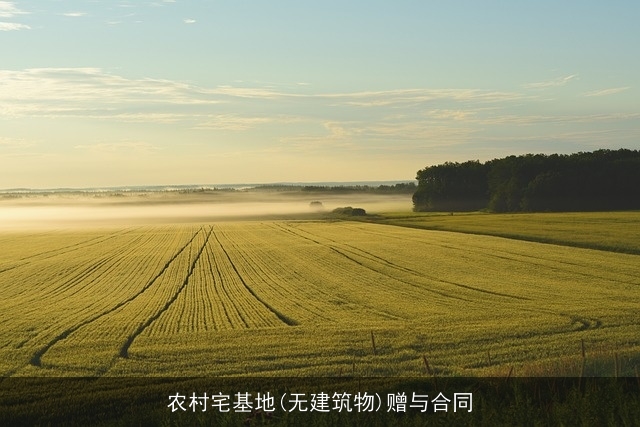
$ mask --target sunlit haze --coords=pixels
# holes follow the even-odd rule
[[[289,1],[261,2],[161,0],[128,1],[36,1],[0,1],[0,189],[142,185],[391,180],[411,180],[422,167],[447,161],[487,160],[512,154],[537,153],[568,153],[606,148],[640,148],[640,56],[638,52],[640,4],[636,2],[556,1],[520,2],[335,1],[313,2]]]

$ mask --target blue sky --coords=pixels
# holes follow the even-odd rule
[[[605,148],[640,148],[640,58],[638,54],[640,10],[638,2],[548,1],[529,2],[333,1],[101,1],[0,1],[0,188],[25,187],[33,188],[140,185],[414,179],[417,169],[446,161],[483,160],[523,153],[567,153]]]

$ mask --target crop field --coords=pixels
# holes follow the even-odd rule
[[[62,231],[6,231],[0,234],[0,376],[136,376],[237,375],[400,376],[425,375],[425,362],[440,375],[505,375],[511,369],[526,376],[541,366],[577,376],[573,363],[584,344],[587,354],[605,361],[593,374],[614,375],[613,369],[605,362],[615,355],[620,375],[633,374],[640,348],[640,258],[633,255],[505,239],[497,237],[415,229],[359,222],[278,220],[81,229]]]
[[[550,243],[640,255],[640,211],[614,211],[610,212],[581,212],[495,214],[476,212],[454,214],[441,212],[437,213],[411,212],[385,213],[375,217],[376,222],[417,228],[491,235],[538,242]]]

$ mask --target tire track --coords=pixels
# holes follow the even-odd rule
[[[233,319],[240,320],[244,328],[250,328],[256,324],[251,321],[252,317],[251,314],[259,315],[259,319],[263,319],[259,309],[253,304],[249,304],[247,307],[241,302],[247,298],[240,290],[244,287],[246,291],[246,285],[239,276],[233,264],[229,262],[227,268],[224,268],[224,262],[217,261],[218,258],[213,254],[213,247],[210,253],[213,259],[211,274],[219,279],[218,284],[214,283],[214,288],[231,328],[235,329],[238,323]],[[243,286],[225,286],[227,276],[224,272],[230,270],[228,266],[234,271],[228,273],[232,275],[235,274],[241,282]],[[252,293],[248,300],[249,302],[251,297],[256,298]],[[217,244],[221,251],[223,250],[222,246]],[[228,261],[228,256],[225,252],[225,257]],[[214,274],[213,265],[215,265],[215,272]],[[220,242],[215,235],[216,241]]]
[[[410,288],[417,289],[422,296],[425,293],[430,293],[444,298],[447,300],[455,300],[464,301],[470,303],[475,303],[476,301],[447,293],[420,286],[414,283],[390,275],[372,268],[353,258],[333,247],[309,237],[302,235],[279,224],[273,224],[279,231],[287,233],[299,239],[303,239],[308,240],[321,247],[332,251],[367,270],[382,276],[389,278],[394,281],[406,285]],[[383,317],[396,320],[405,318],[405,317],[383,310],[364,301],[358,300],[357,304],[378,315],[382,315]],[[409,298],[413,298],[415,294],[407,292],[402,292]],[[397,289],[386,286],[387,289],[393,289],[393,292],[397,292]]]
[[[71,334],[83,327],[88,325],[97,320],[109,314],[114,312],[118,309],[134,300],[141,295],[153,285],[157,281],[180,254],[187,249],[196,237],[202,231],[202,227],[192,236],[190,240],[173,255],[165,264],[158,274],[156,275],[137,293],[109,309],[94,316],[63,331],[34,353],[31,358],[29,363],[33,366],[37,367],[41,367],[41,360],[45,353],[52,347],[59,342],[65,339]]]
[[[241,255],[254,271],[257,276],[261,278],[266,285],[284,298],[291,294],[291,290],[277,280],[271,279],[278,276],[278,270],[273,268],[274,265],[283,265],[282,259],[275,257],[267,252],[262,252],[258,255],[258,259],[263,262],[256,262],[252,261],[252,254],[250,250],[248,251],[240,251]],[[298,281],[310,284],[316,294],[304,303],[302,303],[294,298],[291,299],[291,308],[296,307],[300,310],[327,321],[331,321],[331,318],[327,314],[326,308],[322,308],[317,304],[317,300],[328,301],[332,299],[340,300],[344,304],[348,304],[348,301],[325,291],[320,287],[316,287],[313,282],[306,276],[292,269],[288,269],[288,273],[295,277]],[[255,249],[255,243],[252,244],[252,240],[240,235],[244,242]],[[224,236],[239,249],[238,240],[238,235],[234,239]],[[267,228],[281,233],[283,231],[267,223]],[[262,226],[266,225],[261,223]]]
[[[171,298],[166,302],[164,306],[137,328],[127,339],[120,349],[119,354],[119,358],[128,358],[128,351],[134,340],[147,328],[165,312],[168,310],[188,284],[189,280],[202,253],[206,246],[214,229],[210,227],[203,244],[196,255],[182,284]],[[194,236],[189,243],[195,238],[195,234]]]
[[[216,285],[216,276],[220,282],[221,281],[220,274],[220,270],[216,267],[214,269],[215,262],[215,258],[209,247],[207,248],[205,261],[206,269],[209,273],[213,283],[212,286],[208,286],[205,288],[210,296],[209,301],[215,301],[219,304],[214,305],[212,303],[210,307],[213,319],[213,329],[218,330],[223,329],[226,319],[226,323],[231,328],[233,324],[226,306],[223,301],[222,292]],[[216,322],[215,312],[218,311],[219,320]]]
[[[100,279],[102,275],[108,274],[111,270],[123,262],[122,255],[127,251],[131,252],[131,249],[125,249],[144,241],[144,236],[140,235],[132,240],[120,251],[115,251],[110,255],[101,259],[80,271],[72,271],[65,280],[60,283],[57,287],[47,292],[47,296],[50,300],[70,290],[75,288],[75,290],[64,298],[68,298],[81,291],[80,287],[75,286],[81,282],[84,288],[88,287]],[[93,277],[87,282],[86,280],[94,273],[99,271],[104,266],[106,266],[105,270],[98,276]],[[17,295],[28,292],[25,290]],[[114,259],[117,262],[111,263]]]
[[[118,233],[114,233],[106,237],[102,236],[95,237],[87,240],[63,247],[45,251],[18,259],[17,262],[26,261],[26,262],[19,264],[0,270],[0,274],[5,273],[5,272],[31,264],[33,259],[43,255],[53,253],[51,255],[41,258],[40,260],[48,259],[60,255],[78,250],[86,247],[90,247],[124,235],[133,232],[137,228],[132,228]]]
[[[458,252],[462,252],[464,257],[464,252],[471,252],[479,254],[485,257],[489,257],[516,262],[526,265],[536,265],[550,270],[564,272],[569,271],[573,274],[580,275],[589,278],[594,278],[618,282],[624,284],[636,285],[640,284],[634,280],[636,278],[626,273],[621,273],[626,276],[631,277],[630,281],[616,278],[604,277],[597,274],[587,273],[579,270],[591,265],[563,260],[546,258],[525,253],[510,252],[505,250],[493,248],[489,252],[486,247],[474,244],[465,243],[465,249],[441,243],[437,244],[426,242],[421,239],[410,239],[413,241],[432,246],[449,249]],[[581,250],[596,250],[591,248],[584,248],[547,243],[516,239],[501,236],[441,230],[433,230],[418,228],[415,230],[422,230],[440,233],[453,233],[487,237],[492,238],[513,240],[541,245],[549,245],[563,247],[573,248]],[[379,236],[385,236],[385,234],[373,230],[365,229],[359,226],[360,231]],[[575,269],[564,269],[558,266],[552,266],[547,263],[552,263],[577,268]],[[395,225],[379,224],[385,226],[396,227]]]
[[[369,270],[423,291],[433,293],[443,297],[456,299],[468,302],[475,302],[472,300],[461,297],[452,295],[446,292],[442,292],[424,287],[397,277],[392,276],[382,271],[380,271],[363,263],[344,252],[329,244],[325,244],[310,237],[305,236],[292,230],[288,230],[283,228],[283,230],[295,235],[301,238],[306,239],[327,248],[357,264]],[[529,298],[500,293],[445,280],[434,276],[431,276],[408,269],[402,268],[398,268],[394,263],[389,263],[390,266],[404,272],[408,272],[419,277],[428,279],[436,282],[445,283],[454,286],[463,288],[474,291],[513,299],[524,300],[530,300]]]
[[[220,241],[215,233],[213,233],[214,238],[217,242],[227,259],[243,285],[250,294],[259,302],[266,308],[274,314],[284,323],[289,326],[294,326],[298,325],[298,322],[292,319],[281,313],[258,296],[255,292],[246,282],[231,259],[228,253]]]
[[[77,267],[77,269],[71,269],[67,268],[61,276],[64,277],[59,277],[48,272],[49,276],[45,280],[43,277],[43,283],[51,281],[53,289],[47,292],[49,298],[57,296],[81,281],[86,277],[99,269],[104,265],[116,258],[119,254],[117,252],[99,259],[95,260],[93,264],[87,265],[86,263]],[[32,293],[32,289],[23,288],[23,289],[14,291],[10,296],[14,299],[20,298],[26,294],[28,295]],[[133,229],[124,233],[114,234],[100,241],[88,246],[81,246],[84,248],[102,243],[112,238],[122,236],[133,231]],[[2,271],[7,271],[12,269],[29,265],[34,261],[27,262]],[[41,259],[36,262],[55,257],[61,254],[74,251],[74,250],[55,254]],[[141,240],[141,237],[137,237],[128,244]],[[21,276],[17,276],[12,279],[18,281],[22,280]],[[27,277],[32,275],[30,273]]]
[[[368,258],[373,261],[378,260],[397,270],[403,271],[419,277],[424,277],[439,282],[475,291],[503,297],[508,298],[522,300],[531,300],[530,298],[493,291],[475,287],[439,278],[434,276],[430,276],[423,273],[404,266],[400,266],[385,259],[366,251],[348,244],[344,245],[356,250],[354,251],[350,251],[353,255],[358,255],[366,258],[368,257],[357,253],[356,251],[363,253],[375,259]],[[360,265],[371,270],[392,278],[394,277],[386,274],[371,267],[367,266],[351,257],[345,253],[331,245],[327,245],[327,246],[343,256]],[[340,243],[329,238],[326,239],[336,244]],[[300,232],[304,232],[313,236],[309,231],[297,230]],[[321,242],[308,238],[314,242],[322,245]],[[399,279],[395,278],[405,283],[409,283]],[[300,237],[306,237],[301,235],[300,235]]]

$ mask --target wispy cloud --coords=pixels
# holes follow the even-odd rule
[[[584,94],[584,96],[589,97],[595,97],[611,95],[620,93],[628,90],[631,88],[628,86],[626,87],[621,87],[605,89],[588,92]]]
[[[0,1],[0,18],[14,18],[20,15],[28,14],[28,12],[22,10],[17,7],[14,2],[8,1]],[[30,26],[25,24],[13,22],[8,22],[4,21],[0,23],[0,31],[12,31],[25,30],[30,29]]]
[[[496,115],[488,117],[478,118],[477,121],[479,124],[490,125],[526,125],[549,124],[572,124],[604,122],[615,122],[640,119],[640,113],[609,113],[607,114],[564,115],[557,115],[553,116],[547,115],[515,115],[511,114],[503,115]]]
[[[224,86],[220,86],[212,90],[215,94],[230,96],[228,97],[249,98],[274,99],[279,98],[283,98],[291,96],[298,96],[272,90],[267,88],[243,87],[237,87],[225,85]]]
[[[510,101],[525,98],[523,94],[512,92],[505,92],[489,91],[477,89],[406,89],[404,90],[394,90],[328,94],[316,95],[319,97],[335,99],[345,104],[349,105],[365,107],[374,107],[389,106],[395,104],[413,105],[441,100],[487,102],[499,102]]]
[[[27,25],[19,23],[4,22],[0,22],[0,31],[13,31],[30,29],[31,27]]]
[[[298,149],[316,152],[323,151],[327,152],[335,149],[366,152],[378,147],[387,151],[392,151],[418,145],[422,147],[449,146],[469,142],[478,131],[471,126],[455,126],[443,124],[435,125],[422,121],[409,120],[403,121],[393,121],[389,120],[373,123],[365,121],[330,121],[323,124],[325,132],[318,132],[294,135],[281,138],[281,142],[292,149]],[[393,140],[393,144],[388,143]]]
[[[526,147],[529,147],[529,143],[536,143],[547,141],[562,143],[576,143],[578,147],[585,144],[595,148],[612,147],[616,147],[616,141],[627,141],[632,143],[636,141],[640,134],[640,129],[620,129],[616,127],[602,130],[593,129],[582,131],[578,130],[572,131],[566,131],[542,130],[534,134],[528,133],[520,135],[487,135],[474,137],[474,141],[485,143],[492,142],[502,142],[517,145],[521,143],[527,143]]]
[[[122,152],[129,152],[146,153],[162,149],[148,142],[136,141],[127,140],[129,141],[111,142],[102,142],[91,144],[83,144],[74,146],[76,149],[92,151],[93,152],[107,152],[111,153]]]
[[[276,116],[248,117],[235,114],[221,114],[210,116],[199,122],[193,129],[206,130],[224,130],[243,131],[263,124],[274,123],[292,123],[300,120],[296,118],[288,116]]]
[[[22,148],[32,146],[33,144],[23,139],[15,138],[4,137],[0,136],[0,148]]]
[[[538,82],[530,83],[523,85],[524,88],[529,89],[543,89],[552,87],[556,87],[563,86],[570,82],[578,77],[575,73],[564,77],[561,77],[550,80]]]
[[[427,112],[427,117],[432,118],[443,120],[452,120],[456,121],[469,120],[476,116],[476,111],[450,110],[437,109]]]
[[[196,23],[196,20],[195,19],[187,18],[182,21],[186,24],[192,24]]]
[[[87,16],[87,13],[85,12],[66,12],[68,13],[64,13],[61,15],[68,17],[80,17]]]
[[[29,13],[19,9],[14,2],[10,1],[0,1],[0,17],[5,18],[10,18],[14,17],[18,15],[26,14]]]
[[[159,79],[130,79],[107,73],[95,68],[46,68],[42,69],[29,69],[22,71],[0,70],[0,114],[12,116],[71,113],[85,111],[88,116],[93,112],[103,110],[110,116],[120,113],[131,113],[130,109],[146,109],[145,113],[156,113],[154,109],[171,106],[213,105],[222,102],[210,91],[183,83]]]
[[[186,131],[196,139],[222,138],[221,133],[235,132],[239,141],[261,141],[252,145],[261,148],[275,146],[303,151],[328,153],[332,149],[350,151],[370,149],[387,146],[404,147],[440,147],[471,143],[489,135],[517,138],[529,135],[533,138],[542,137],[550,131],[587,131],[597,126],[601,128],[627,127],[640,118],[640,113],[591,112],[583,114],[550,115],[540,98],[524,91],[508,92],[469,88],[435,89],[424,88],[351,92],[316,92],[293,82],[289,84],[255,84],[236,82],[239,86],[203,87],[173,80],[125,77],[96,68],[47,68],[17,71],[0,69],[0,118],[9,119],[13,118],[95,120],[118,123],[170,125],[171,132]],[[138,141],[79,144],[78,149],[107,152],[129,150],[151,150],[155,148]],[[592,96],[601,96],[628,89],[616,88],[593,92]]]

